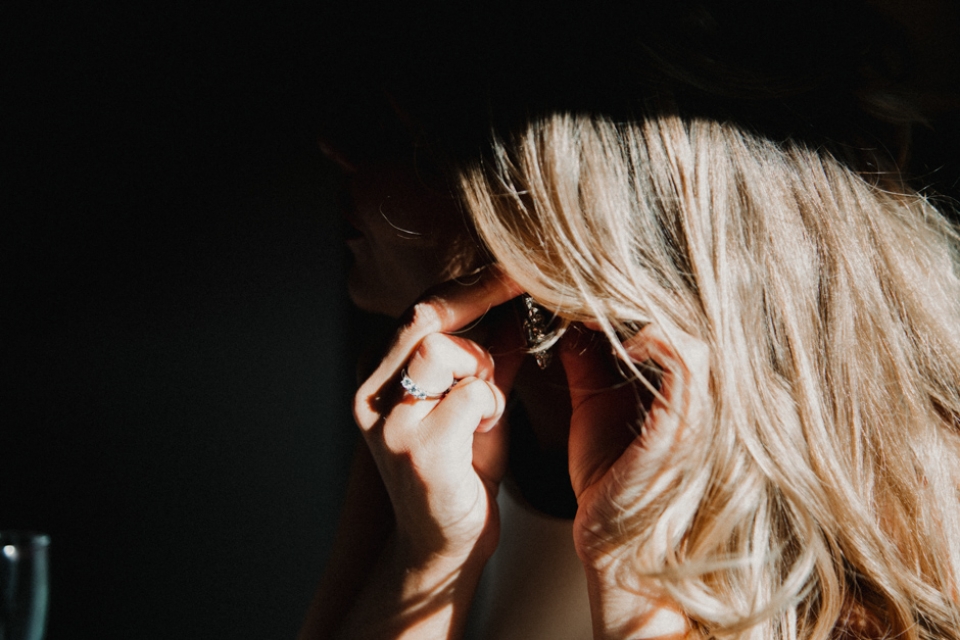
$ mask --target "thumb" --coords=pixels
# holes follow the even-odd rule
[[[682,453],[693,431],[701,427],[707,418],[710,403],[709,388],[709,349],[704,342],[679,330],[670,331],[669,336],[659,325],[650,324],[624,343],[624,348],[635,363],[651,362],[662,371],[660,387],[645,417],[637,447],[631,447],[631,459],[623,463],[649,470],[668,464]]]

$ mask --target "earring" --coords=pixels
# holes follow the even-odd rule
[[[544,315],[544,311],[533,299],[529,294],[524,293],[522,297],[526,310],[526,317],[523,321],[523,326],[528,349],[533,354],[538,365],[541,370],[546,369],[552,361],[552,355],[548,350],[555,340],[548,330],[548,323]]]

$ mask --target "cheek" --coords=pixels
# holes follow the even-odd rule
[[[410,171],[398,169],[383,169],[363,172],[351,178],[349,189],[350,195],[355,206],[353,214],[358,220],[360,226],[379,233],[394,233],[405,239],[412,240],[430,233],[432,220],[440,213],[448,213],[443,210],[444,202],[419,182],[417,176]]]
[[[462,215],[450,202],[428,197],[408,198],[392,197],[386,199],[376,209],[368,208],[364,221],[372,255],[375,260],[393,265],[398,269],[419,274],[452,277],[461,272],[461,267],[477,264],[478,249],[462,220]]]
[[[351,295],[360,306],[367,308],[375,304],[381,307],[378,311],[402,311],[429,288],[445,280],[461,275],[478,264],[478,252],[463,221],[463,216],[451,196],[426,187],[417,176],[404,171],[381,170],[364,172],[354,176],[349,185],[351,207],[347,216],[361,236],[347,240],[355,259],[350,278]]]
[[[476,262],[475,251],[460,251],[459,246],[470,244],[462,242],[457,237],[440,237],[429,243],[406,240],[393,233],[382,233],[359,241],[352,246],[355,258],[349,281],[350,293],[355,303],[366,310],[398,316],[429,288],[451,278],[463,275],[467,266],[472,266]]]

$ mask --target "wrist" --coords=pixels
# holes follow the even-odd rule
[[[419,584],[424,589],[436,588],[441,585],[478,579],[490,555],[481,551],[479,545],[469,546],[450,546],[438,548],[424,547],[397,535],[387,547],[387,563],[396,577],[414,591]]]
[[[432,537],[421,532],[406,532],[397,528],[394,533],[388,546],[388,552],[392,561],[398,566],[403,566],[409,570],[430,571],[443,567],[462,567],[466,569],[479,564],[480,571],[495,550],[498,542],[498,535],[438,536]]]
[[[486,560],[482,555],[464,554],[424,553],[403,543],[395,534],[389,541],[379,561],[377,571],[349,615],[338,639],[404,639],[419,640],[458,637],[461,632]]]
[[[677,603],[654,581],[630,580],[629,584],[621,578],[622,574],[615,566],[609,565],[603,568],[585,567],[594,629],[594,639],[627,640],[667,639],[674,640],[692,638],[692,625]]]
[[[436,527],[424,525],[422,521],[417,525],[409,526],[413,518],[407,518],[402,522],[398,522],[391,543],[392,555],[396,561],[409,568],[448,565],[480,564],[481,568],[492,555],[496,548],[499,540],[499,518],[494,515],[485,514],[481,519],[472,514],[468,517],[461,518],[455,526]]]

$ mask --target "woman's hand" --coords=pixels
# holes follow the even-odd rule
[[[361,386],[355,398],[354,413],[382,477],[394,509],[396,529],[376,577],[351,616],[348,637],[444,637],[461,624],[481,570],[497,544],[500,526],[494,497],[506,466],[506,438],[499,422],[513,378],[523,356],[517,329],[511,333],[519,341],[510,346],[502,335],[492,335],[494,353],[503,354],[495,366],[491,352],[472,341],[452,334],[521,292],[491,266],[471,286],[456,282],[444,284],[410,310],[381,364]],[[417,399],[401,386],[402,371],[423,391],[440,396]]]
[[[479,542],[491,554],[496,542],[494,508],[490,499],[505,471],[505,442],[503,430],[495,427],[505,408],[505,396],[519,363],[496,372],[491,354],[477,343],[451,334],[520,293],[494,270],[489,268],[475,284],[447,283],[411,308],[382,362],[355,395],[354,415],[374,456],[394,506],[398,538],[416,558],[438,553],[450,556],[472,552]],[[403,371],[421,390],[443,396],[418,400],[401,387],[400,380]],[[509,364],[521,357],[518,351]]]
[[[620,578],[645,552],[640,546],[651,540],[629,533],[656,520],[662,506],[657,500],[684,474],[699,433],[706,428],[710,413],[709,378],[709,350],[704,343],[680,331],[672,331],[669,339],[657,325],[650,324],[622,345],[633,363],[659,374],[659,392],[650,392],[637,381],[626,382],[603,336],[572,335],[562,346],[561,355],[570,387],[573,413],[569,443],[570,472],[579,507],[574,526],[575,546],[588,574],[596,637],[681,637],[690,630],[686,619],[655,585],[648,590],[638,581],[638,590],[626,591]],[[639,405],[650,407],[644,414]]]

